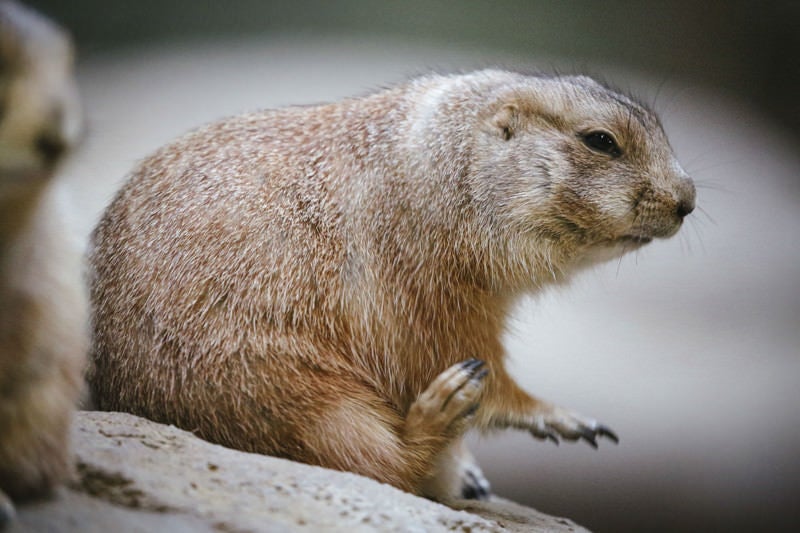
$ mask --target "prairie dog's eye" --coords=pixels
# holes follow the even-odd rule
[[[592,131],[582,135],[582,138],[585,144],[590,148],[595,151],[608,154],[614,157],[619,157],[622,153],[622,152],[612,135],[603,131]]]

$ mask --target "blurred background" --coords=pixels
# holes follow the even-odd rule
[[[598,452],[580,444],[555,446],[515,432],[473,438],[474,447],[496,493],[553,514],[566,516],[594,531],[788,531],[797,526],[800,489],[800,219],[800,105],[797,95],[800,79],[800,2],[647,2],[421,1],[389,2],[305,0],[281,3],[255,0],[208,2],[193,0],[38,0],[27,2],[71,30],[78,44],[79,80],[90,126],[85,146],[65,167],[61,178],[76,204],[74,230],[85,237],[134,162],[185,130],[226,115],[259,108],[326,101],[357,94],[431,70],[454,71],[493,66],[594,74],[638,95],[658,110],[680,160],[698,184],[698,207],[679,236],[578,277],[573,285],[521,303],[506,338],[512,367],[520,382],[533,393],[601,420],[620,433],[619,447],[603,441]]]

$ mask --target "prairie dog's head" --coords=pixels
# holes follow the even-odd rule
[[[82,115],[73,74],[73,49],[68,35],[41,15],[15,2],[0,0],[0,185],[22,185],[48,176],[63,154],[76,143],[82,128]]]
[[[497,223],[511,234],[555,241],[568,249],[577,261],[594,261],[614,257],[657,238],[670,237],[678,231],[684,218],[694,209],[695,191],[693,183],[676,160],[659,120],[653,112],[629,98],[613,91],[586,77],[516,77],[495,89],[491,103],[479,117],[480,129],[474,142],[478,167],[473,170],[473,186]]]

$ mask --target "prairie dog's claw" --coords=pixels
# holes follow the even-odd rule
[[[488,500],[491,494],[490,485],[479,470],[476,472],[469,470],[465,473],[466,480],[465,478],[461,491],[461,497],[465,499],[484,500]]]
[[[598,436],[603,436],[607,438],[617,444],[619,443],[619,439],[615,432],[614,433],[611,429],[604,425],[599,425],[596,430]]]
[[[428,428],[424,431],[434,434],[449,433],[455,435],[462,433],[471,417],[479,407],[479,401],[483,386],[483,381],[488,373],[484,362],[475,358],[453,365],[437,376],[431,384],[420,395],[410,408],[406,423],[409,427]]]
[[[534,437],[544,440],[551,440],[558,445],[559,437],[569,441],[583,440],[596,449],[598,448],[597,437],[605,437],[616,443],[620,442],[618,436],[609,428],[591,419],[587,419],[577,414],[562,408],[551,406],[547,406],[533,417],[528,428]]]

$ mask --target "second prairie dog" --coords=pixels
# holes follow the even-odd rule
[[[70,422],[81,392],[88,339],[88,304],[81,276],[81,245],[77,237],[69,234],[65,217],[69,203],[63,191],[52,179],[60,158],[76,144],[81,133],[82,117],[73,70],[73,47],[67,34],[46,18],[18,3],[0,0],[0,144],[0,526],[12,510],[3,493],[17,501],[46,495],[73,472],[69,441]]]
[[[528,395],[506,371],[501,337],[509,311],[520,296],[568,279],[571,272],[675,233],[694,206],[694,186],[674,157],[657,117],[642,105],[585,77],[552,77],[488,70],[462,75],[424,77],[384,91],[331,104],[260,112],[224,120],[187,134],[142,162],[110,205],[94,233],[90,269],[93,339],[89,380],[93,398],[101,409],[126,411],[194,431],[203,438],[235,448],[356,472],[438,500],[486,496],[488,486],[460,440],[465,429],[520,428],[540,438],[595,441],[614,434],[597,422]]]

